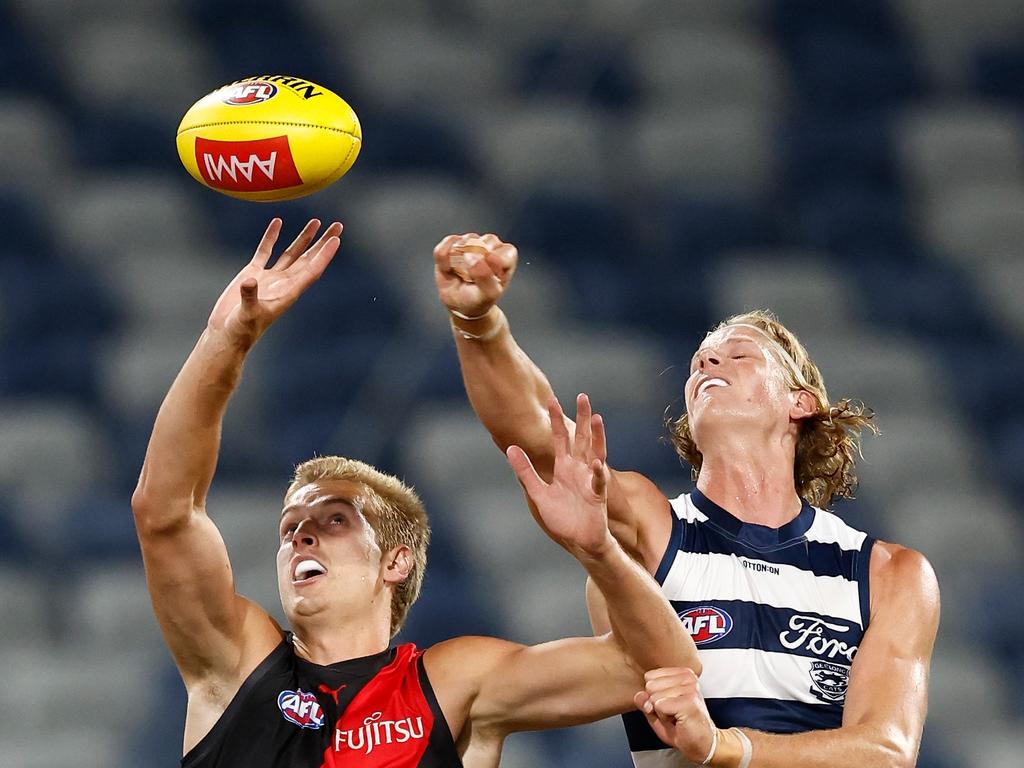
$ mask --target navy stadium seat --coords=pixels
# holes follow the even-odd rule
[[[547,254],[557,264],[573,269],[577,266],[588,266],[598,262],[626,265],[632,263],[636,256],[637,239],[630,218],[604,195],[597,193],[588,195],[563,192],[537,191],[527,197],[520,207],[510,228],[519,247],[524,250],[537,250]]]
[[[819,3],[807,0],[775,4],[774,31],[790,61],[801,104],[813,110],[834,113],[848,113],[885,106],[894,106],[920,95],[924,90],[924,83],[911,50],[890,14],[889,4],[878,0]]]
[[[787,197],[792,201],[816,197],[821,190],[836,186],[851,186],[883,192],[897,188],[897,177],[893,160],[889,119],[883,114],[871,113],[853,119],[815,113],[804,113],[787,122],[780,134],[780,146],[784,167],[783,174]]]
[[[829,190],[821,190],[818,195],[802,202],[796,212],[796,217],[792,222],[794,230],[789,236],[802,246],[830,251],[843,257],[870,258],[892,258],[898,261],[903,260],[915,250],[915,242],[909,228],[902,198],[897,194],[856,187],[841,187]]]
[[[532,98],[540,94],[569,98],[575,101],[581,98],[599,108],[616,109],[632,106],[641,94],[636,73],[632,71],[630,63],[614,46],[592,46],[574,45],[562,39],[541,42],[522,56],[516,86],[524,97]]]
[[[55,257],[53,242],[47,229],[43,211],[28,198],[18,193],[15,188],[2,188],[0,192],[0,221],[5,223],[4,237],[0,241],[0,262],[13,258],[19,258],[31,263],[48,262]]]
[[[65,513],[66,517],[60,543],[60,551],[56,553],[61,561],[66,563],[120,560],[139,560],[141,556],[128,496],[114,496],[94,491],[85,490]]]
[[[980,94],[995,99],[1004,100],[1019,107],[1024,106],[1024,43],[1019,43],[1015,46],[1008,45],[990,48],[979,52],[976,58],[973,75],[974,86]]]
[[[141,169],[159,171],[185,172],[177,155],[175,139],[176,125],[170,125],[164,117],[120,109],[114,110],[81,110],[76,118],[74,135],[76,140],[78,157],[84,165],[118,170]],[[189,105],[181,105],[183,114]]]
[[[456,122],[439,115],[414,109],[403,111],[359,111],[359,117],[364,136],[372,137],[361,150],[358,161],[360,169],[373,173],[432,173],[451,176],[468,181],[474,180],[480,173],[478,162]]]
[[[966,276],[923,260],[911,261],[857,259],[849,264],[857,278],[867,315],[879,326],[911,333],[920,338],[940,343],[957,340],[965,342],[990,335],[992,330]]]
[[[661,253],[666,262],[675,266],[690,265],[697,267],[718,256],[731,251],[758,248],[770,248],[778,244],[778,218],[771,208],[741,201],[719,198],[669,197],[658,207],[661,218]]]

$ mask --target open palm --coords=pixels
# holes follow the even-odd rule
[[[252,259],[227,286],[214,306],[207,324],[211,330],[224,332],[234,341],[244,346],[251,346],[274,320],[287,310],[308,287],[319,278],[338,250],[342,225],[337,222],[332,223],[313,246],[309,246],[321,224],[316,218],[307,223],[295,240],[283,251],[272,266],[268,267],[281,229],[281,219],[274,218],[270,223]]]
[[[570,440],[562,409],[554,397],[549,404],[555,460],[551,482],[547,483],[538,475],[524,451],[517,446],[510,446],[507,453],[510,462],[532,503],[532,510],[539,523],[550,537],[575,554],[597,553],[610,541],[607,516],[607,488],[608,476],[606,443],[603,422],[599,415],[592,414],[589,399],[584,393],[577,398],[577,416],[575,434]]]

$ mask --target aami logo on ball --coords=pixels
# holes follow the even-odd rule
[[[267,101],[275,96],[277,92],[277,86],[271,83],[260,81],[254,81],[236,85],[227,91],[227,95],[222,99],[223,103],[230,105],[238,105],[243,106]]]
[[[277,701],[279,709],[286,720],[302,728],[311,729],[318,729],[323,726],[325,717],[323,710],[314,695],[300,689],[296,691],[286,690],[281,691]]]
[[[733,626],[733,620],[728,613],[712,606],[701,606],[684,611],[679,615],[684,628],[698,646],[714,642],[719,640],[730,632]]]
[[[197,137],[195,146],[196,160],[201,175],[209,186],[219,189],[244,192],[257,192],[281,189],[302,184],[292,156],[287,135],[251,141],[219,141]]]

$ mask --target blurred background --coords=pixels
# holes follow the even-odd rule
[[[520,343],[549,374],[564,404],[585,389],[607,418],[612,465],[644,471],[671,497],[690,488],[689,474],[662,440],[665,408],[677,414],[689,357],[707,329],[729,313],[767,305],[798,333],[823,369],[832,397],[855,395],[875,407],[884,436],[865,443],[860,498],[836,509],[855,526],[926,552],[939,574],[944,611],[931,679],[931,706],[920,766],[1019,766],[1024,745],[1024,566],[1020,503],[1024,482],[1024,7],[1019,0],[537,0],[137,0],[0,0],[0,614],[0,765],[13,768],[175,766],[179,760],[185,695],[152,618],[128,503],[157,406],[226,282],[249,257],[271,215],[283,216],[288,240],[311,215],[347,224],[342,251],[323,278],[259,344],[231,409],[209,510],[227,538],[240,590],[280,615],[273,564],[280,499],[293,464],[318,452],[356,456],[407,478],[426,498],[435,532],[425,590],[400,638],[425,645],[461,632],[492,633],[528,643],[586,631],[582,570],[534,527],[507,466],[467,406],[446,320],[433,286],[431,250],[449,232],[495,232],[520,246],[521,264],[504,305]],[[296,74],[338,91],[361,117],[366,143],[353,171],[332,188],[295,203],[263,205],[234,201],[196,185],[178,163],[174,130],[190,103],[229,80],[259,74]],[[511,737],[503,764],[512,768],[629,766],[621,725],[615,719],[583,729]]]

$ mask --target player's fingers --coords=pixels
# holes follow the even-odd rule
[[[514,272],[518,259],[518,251],[517,247],[511,244],[503,243],[491,250],[488,258],[497,275],[505,282],[511,277]]]
[[[588,396],[584,393],[579,393],[576,399],[576,426],[573,444],[573,454],[575,458],[585,459],[589,456],[591,447],[591,408]]]
[[[645,672],[645,681],[649,682],[660,678],[681,676],[684,678],[689,678],[696,682],[697,676],[689,667],[669,667],[667,668],[656,668]]]
[[[474,252],[467,251],[458,255],[460,264],[456,266],[456,255],[452,256],[453,268],[460,276],[477,285],[486,299],[490,301],[496,301],[502,295],[503,287],[484,257]]]
[[[453,246],[460,240],[461,236],[453,234],[445,237],[436,245],[433,252],[435,264],[445,272],[451,272],[449,260],[450,254]]]
[[[340,247],[340,238],[336,235],[332,235],[315,249],[311,249],[312,254],[308,258],[301,273],[301,289],[304,290],[319,278],[332,260]]]
[[[295,264],[304,267],[318,254],[330,238],[339,238],[343,230],[343,225],[339,222],[335,221],[323,232],[317,242],[310,246],[295,259]]]
[[[251,264],[260,268],[265,268],[271,256],[282,226],[282,219],[275,217],[270,222],[255,251]]]
[[[557,398],[553,395],[547,405],[551,426],[554,452],[556,457],[568,455],[570,450],[568,431],[565,422],[564,414]]]
[[[607,468],[603,461],[595,458],[591,464],[592,476],[592,490],[595,495],[602,499],[606,498],[608,477]]]
[[[592,441],[592,455],[599,459],[603,462],[607,462],[607,449],[606,436],[603,418],[600,414],[593,414],[591,419]]]
[[[307,223],[293,241],[281,254],[278,258],[273,267],[274,270],[284,270],[294,262],[307,248],[312,241],[321,224],[320,220],[314,218]]]
[[[527,454],[519,446],[511,445],[506,451],[507,458],[519,481],[528,495],[535,503],[539,503],[540,497],[547,485],[540,477],[534,468]]]
[[[241,311],[243,316],[248,316],[253,314],[256,310],[259,301],[258,292],[258,281],[252,277],[248,277],[239,284],[239,289],[241,304]]]

